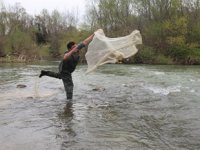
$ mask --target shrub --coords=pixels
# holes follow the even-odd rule
[[[152,47],[142,46],[137,54],[135,55],[134,60],[135,63],[141,63],[148,64],[153,63],[156,57],[156,52],[155,54],[156,49],[155,51]]]
[[[169,50],[168,51],[168,55],[172,57],[173,59],[174,57],[174,61],[180,64],[200,64],[200,49],[198,48],[192,48],[180,47],[176,46],[178,47],[174,47]]]

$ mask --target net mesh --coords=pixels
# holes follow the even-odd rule
[[[88,67],[86,73],[88,73],[96,69],[97,67],[107,63],[115,63],[124,58],[128,58],[128,57],[132,56],[137,53],[138,49],[136,47],[137,44],[142,44],[142,38],[140,32],[137,30],[135,30],[130,34],[126,36],[122,37],[112,38],[106,37],[102,29],[96,31],[92,41],[91,42],[88,46],[88,48],[87,52],[85,56],[87,61]]]

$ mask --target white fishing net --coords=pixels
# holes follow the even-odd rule
[[[137,44],[142,44],[142,38],[140,33],[138,30],[134,30],[131,34],[128,35],[123,37],[113,38],[106,37],[102,29],[100,29],[96,31],[92,41],[91,42],[88,46],[88,48],[87,52],[85,56],[87,61],[88,67],[86,74],[96,69],[97,67],[107,63],[115,63],[123,59],[123,58],[127,58],[136,54],[138,50],[136,47]]]

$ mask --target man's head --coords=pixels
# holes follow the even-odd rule
[[[67,47],[68,51],[69,51],[74,48],[74,46],[77,44],[75,42],[71,41],[67,43]]]

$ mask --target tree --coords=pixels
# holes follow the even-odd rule
[[[90,6],[88,12],[88,18],[90,18],[91,27],[92,25],[94,29],[95,28],[103,28],[106,34],[111,35],[109,36],[125,35],[133,30],[133,28],[135,28],[138,26],[133,22],[136,22],[136,18],[132,9],[133,8],[132,4],[132,0],[123,0],[125,1],[117,0],[99,0],[97,1],[93,1]]]

